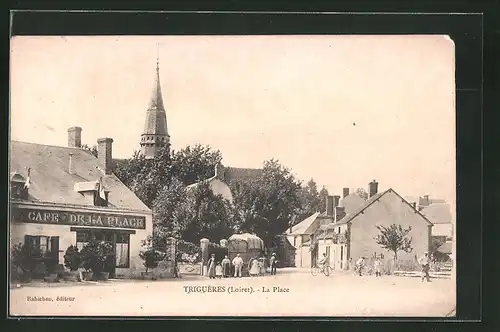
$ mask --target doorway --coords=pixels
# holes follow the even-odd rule
[[[80,250],[93,238],[98,241],[102,241],[110,244],[112,248],[112,253],[108,258],[105,264],[104,271],[109,273],[110,278],[116,278],[116,268],[129,268],[130,254],[130,236],[131,232],[127,232],[120,230],[96,229],[76,228],[72,228],[71,231],[76,231],[77,245],[78,249]]]

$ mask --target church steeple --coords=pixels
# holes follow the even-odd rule
[[[141,149],[141,154],[148,158],[153,158],[158,152],[159,148],[170,144],[170,137],[168,133],[166,115],[161,90],[159,70],[159,57],[157,57],[155,82],[147,111],[145,124],[140,143]]]

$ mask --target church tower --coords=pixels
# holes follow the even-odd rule
[[[147,111],[145,124],[143,134],[142,132],[140,143],[142,155],[149,159],[153,158],[161,147],[168,146],[170,143],[170,137],[168,133],[166,114],[163,102],[160,83],[159,70],[159,59],[157,59],[156,76],[151,98]]]

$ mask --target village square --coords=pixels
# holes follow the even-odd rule
[[[455,314],[455,229],[454,202],[429,190],[407,193],[402,181],[385,174],[381,181],[368,162],[362,167],[351,165],[355,186],[342,176],[331,175],[337,185],[331,189],[316,180],[316,173],[299,175],[281,159],[279,152],[262,161],[260,167],[232,167],[220,150],[197,139],[195,144],[171,148],[176,138],[169,126],[186,138],[190,133],[189,124],[170,121],[168,101],[164,98],[162,69],[157,45],[156,66],[150,66],[152,91],[145,110],[135,110],[143,117],[140,124],[114,118],[115,125],[141,132],[130,156],[117,158],[114,153],[118,139],[107,136],[98,138],[94,146],[85,137],[86,127],[75,123],[65,128],[67,145],[52,145],[13,139],[11,143],[10,174],[10,315],[129,316],[416,316],[444,317]],[[312,164],[320,164],[327,145],[326,141]],[[404,175],[404,181],[419,183],[419,178]],[[338,155],[332,164],[349,157]],[[306,143],[296,149],[309,150]],[[440,182],[431,177],[429,183]],[[349,128],[357,124],[350,120]]]

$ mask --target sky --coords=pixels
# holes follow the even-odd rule
[[[156,61],[159,53],[161,85],[173,150],[200,143],[222,151],[224,166],[260,168],[264,160],[277,159],[304,182],[313,177],[320,187],[324,185],[333,194],[341,194],[343,187],[367,189],[369,181],[378,180],[380,190],[392,188],[404,196],[428,195],[445,198],[454,205],[455,193],[455,70],[454,43],[446,36],[364,36],[304,36],[128,36],[14,37],[11,41],[11,140],[67,146],[67,129],[72,126],[82,126],[82,143],[93,146],[100,137],[113,137],[113,158],[128,158],[138,148],[156,72]]]

